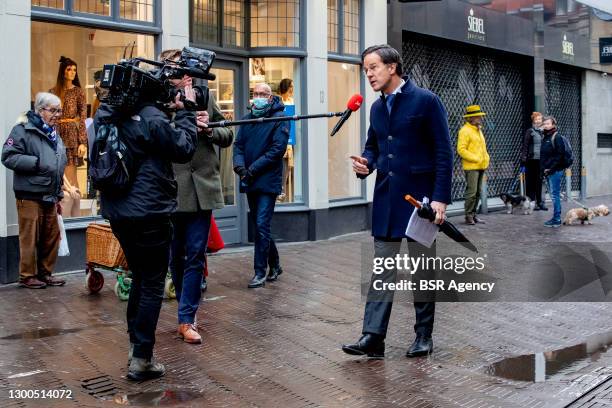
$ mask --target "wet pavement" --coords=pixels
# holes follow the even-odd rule
[[[414,312],[409,302],[396,302],[391,318],[385,360],[367,360],[347,355],[340,350],[340,343],[354,341],[360,336],[363,307],[360,291],[362,248],[372,245],[367,232],[319,242],[279,245],[284,272],[279,281],[256,291],[245,288],[252,271],[252,250],[229,250],[210,257],[209,289],[198,313],[198,326],[204,338],[203,345],[189,345],[176,338],[176,301],[165,300],[157,331],[156,357],[166,365],[167,375],[159,380],[137,383],[125,379],[128,344],[124,320],[126,303],[119,301],[112,291],[115,281],[111,272],[105,272],[105,286],[99,294],[89,295],[85,289],[84,274],[68,275],[66,287],[28,290],[11,285],[0,288],[0,407],[111,407],[116,406],[235,407],[612,407],[612,306],[604,302],[460,302],[438,303],[434,336],[435,353],[428,358],[408,359],[403,355],[413,339],[412,328]],[[535,250],[553,242],[580,243],[611,242],[612,217],[597,217],[591,225],[546,229],[541,225],[551,213],[537,212],[530,216],[495,213],[484,216],[487,225],[461,226],[459,217],[452,220],[475,242],[495,242],[519,249],[510,251],[504,246],[504,259],[513,266],[517,277],[534,256],[524,248]],[[513,282],[511,270],[490,271],[501,282]],[[586,205],[612,204],[612,196],[590,199]]]

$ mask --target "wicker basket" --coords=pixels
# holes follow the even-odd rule
[[[86,233],[86,250],[87,262],[96,264],[110,268],[113,268],[121,266],[125,269],[129,268],[123,251],[117,239],[113,234],[109,225],[103,224],[94,224],[88,225]]]

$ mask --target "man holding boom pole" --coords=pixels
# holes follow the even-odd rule
[[[372,233],[374,237],[375,257],[392,258],[399,253],[402,240],[407,239],[411,257],[426,256],[435,256],[435,243],[430,249],[406,237],[405,231],[414,207],[403,198],[407,193],[420,200],[427,196],[436,215],[435,223],[439,224],[443,222],[447,205],[451,202],[451,184],[453,159],[446,111],[438,96],[427,90],[418,87],[407,77],[402,77],[402,62],[398,51],[387,45],[378,45],[366,49],[362,54],[362,62],[366,76],[373,90],[381,93],[381,97],[371,107],[370,126],[363,156],[352,156],[353,168],[358,178],[364,178],[377,169],[372,215]],[[376,279],[394,283],[397,273],[396,268],[390,268],[372,278],[365,308],[362,336],[356,343],[343,345],[342,350],[349,354],[380,358],[384,357],[385,339],[393,301],[393,291],[377,291],[372,284]],[[414,306],[416,315],[415,330],[416,338],[406,353],[408,357],[427,355],[433,351],[432,333],[434,321],[435,303],[433,298],[421,299],[415,294]],[[418,270],[415,276],[423,276],[424,271]]]

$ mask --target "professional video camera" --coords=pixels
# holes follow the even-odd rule
[[[177,93],[181,93],[181,98],[187,110],[207,110],[209,95],[208,86],[194,86],[196,97],[195,103],[185,99],[184,93],[180,90],[175,89],[170,80],[175,79],[181,79],[185,75],[195,78],[214,80],[215,76],[209,72],[216,55],[211,51],[190,47],[184,47],[178,61],[154,61],[142,58],[123,59],[117,64],[104,65],[100,87],[109,91],[102,101],[112,106],[129,109],[143,103],[152,103],[167,106],[175,100]],[[140,67],[141,62],[158,68],[147,70]]]

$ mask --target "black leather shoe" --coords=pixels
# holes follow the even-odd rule
[[[276,281],[278,278],[283,272],[282,268],[280,266],[276,266],[278,267],[270,268],[269,273],[266,280],[269,281]]]
[[[384,358],[385,345],[384,338],[381,336],[367,333],[362,335],[358,342],[353,344],[348,344],[342,345],[342,350],[346,353],[352,355],[366,355],[372,358]]]
[[[263,287],[265,286],[266,276],[259,277],[256,275],[255,275],[248,284],[248,288],[256,288]]]
[[[416,339],[407,351],[406,354],[407,357],[415,357],[424,356],[429,354],[433,352],[433,342],[431,337],[421,336],[423,335],[417,335]]]
[[[540,203],[542,204],[538,204],[540,205],[538,206],[540,210],[544,211],[548,211],[548,209],[544,203]]]
[[[206,292],[207,288],[207,281],[204,279],[202,282],[201,287],[201,291],[202,293]]]

